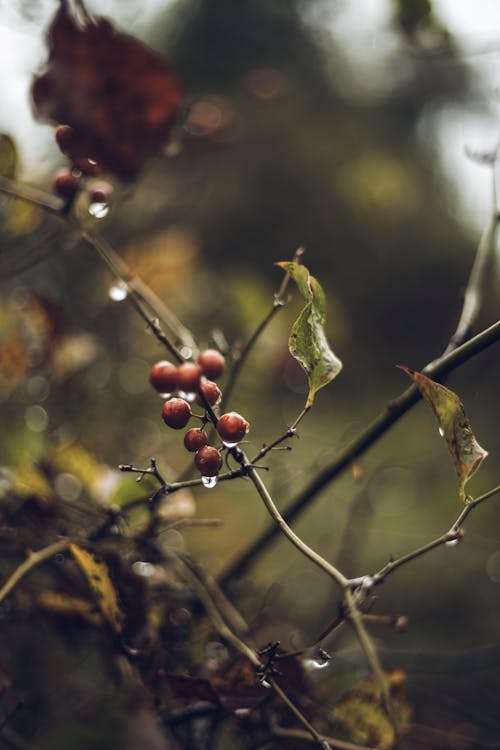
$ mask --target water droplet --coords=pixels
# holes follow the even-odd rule
[[[458,545],[459,544],[459,540],[458,538],[456,539],[452,539],[446,542],[445,541],[445,546],[450,547],[454,547]]]
[[[169,400],[172,395],[172,393],[160,393],[159,396],[164,400]]]
[[[316,657],[312,658],[308,658],[304,660],[303,665],[306,670],[311,671],[315,671],[323,669],[328,666],[330,660],[326,660],[320,657]]]
[[[210,489],[215,487],[217,483],[217,477],[215,476],[202,476],[201,479],[203,486]]]
[[[270,682],[265,678],[262,678],[260,681],[260,685],[265,688],[270,689],[272,686]]]
[[[178,397],[183,399],[190,403],[194,402],[194,401],[196,397],[196,393],[181,391],[183,390],[179,390],[178,393]]]
[[[191,359],[193,353],[191,348],[188,346],[184,346],[180,349],[180,353],[184,359],[188,360]]]
[[[238,442],[231,442],[223,441],[223,444],[226,448],[231,449],[237,446],[238,444]]]
[[[73,502],[80,497],[83,487],[81,479],[75,475],[68,472],[64,472],[56,476],[54,483],[54,487],[58,495],[64,500],[68,502]]]
[[[106,217],[109,212],[109,208],[110,208],[108,204],[103,202],[95,202],[89,204],[88,210],[89,214],[95,218],[100,219]]]
[[[444,438],[445,434],[445,433],[442,427],[439,427],[438,429],[440,436]]]
[[[120,281],[109,288],[108,295],[111,300],[118,302],[125,300],[128,295],[128,288],[126,282]]]
[[[25,422],[28,428],[34,432],[42,432],[47,428],[49,420],[48,414],[42,406],[38,405],[32,405],[25,410]]]
[[[149,562],[141,561],[136,561],[132,566],[133,571],[138,575],[145,577],[149,577],[153,575],[156,571],[155,566]]]

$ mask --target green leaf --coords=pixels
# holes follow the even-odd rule
[[[93,554],[79,546],[72,543],[69,548],[75,560],[84,574],[93,593],[96,603],[105,619],[118,634],[123,628],[124,619],[125,615],[120,605],[117,593],[111,579],[108,566],[105,561],[100,560]]]
[[[289,339],[289,349],[291,354],[300,364],[307,374],[309,383],[309,392],[306,404],[306,409],[312,405],[316,392],[334,379],[342,368],[342,363],[330,349],[324,330],[326,314],[325,309],[325,297],[321,286],[304,265],[294,262],[280,262],[276,264],[287,272],[295,282],[306,303],[295,322],[292,328]]]
[[[476,471],[488,454],[478,443],[473,433],[459,397],[452,391],[437,383],[421,373],[401,365],[397,366],[410,376],[424,397],[430,404],[438,421],[440,434],[445,438],[459,479],[459,492],[461,499],[465,501],[465,485],[469,479]]]
[[[18,161],[17,149],[13,140],[9,135],[0,132],[0,176],[6,177],[11,179],[15,177],[17,169]]]

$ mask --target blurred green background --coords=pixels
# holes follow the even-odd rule
[[[345,367],[337,380],[320,393],[290,452],[271,454],[266,479],[281,510],[407,383],[396,363],[419,369],[443,351],[457,321],[481,226],[465,212],[449,173],[445,174],[436,130],[428,124],[445,112],[449,121],[492,104],[477,70],[427,2],[380,2],[388,23],[363,50],[363,66],[352,50],[363,41],[352,5],[347,26],[345,3],[290,0],[186,0],[157,7],[153,25],[140,30],[143,37],[168,59],[185,89],[185,109],[168,152],[149,164],[133,185],[115,185],[115,201],[106,219],[88,219],[193,332],[200,345],[244,342],[267,312],[282,278],[273,261],[290,259],[298,245],[306,248],[304,262],[323,285],[328,301],[328,336]],[[144,466],[155,455],[171,480],[191,463],[178,436],[160,423],[161,402],[147,383],[150,365],[165,354],[126,302],[112,302],[107,292],[114,282],[93,251],[53,221],[2,197],[0,268],[2,274],[0,396],[3,429],[0,436],[0,462],[15,471],[43,455],[54,443],[80,446],[100,463],[101,497],[133,496],[137,486],[114,469],[121,462]],[[470,516],[464,542],[454,549],[442,548],[398,572],[380,590],[375,612],[410,616],[410,629],[402,634],[379,628],[373,631],[387,664],[407,669],[417,722],[458,728],[446,747],[497,747],[500,649],[500,509],[495,498]],[[369,451],[354,468],[322,492],[294,525],[297,532],[348,575],[367,573],[446,530],[460,511],[453,468],[429,408],[420,403]],[[327,579],[283,540],[278,540],[230,589],[261,643],[274,639],[290,644],[308,643],[336,613],[338,594]],[[281,433],[301,409],[306,393],[306,380],[287,352],[287,337],[301,302],[295,292],[257,344],[230,403],[251,422],[250,442],[252,450]],[[222,572],[270,522],[249,482],[233,482],[194,492],[199,516],[222,518],[221,529],[188,529],[177,542],[214,572]],[[455,371],[447,384],[460,395],[478,440],[491,454],[469,486],[475,496],[499,483],[498,345]],[[498,261],[493,260],[476,332],[498,318]],[[48,189],[53,171],[63,160],[49,140],[34,178],[24,158],[23,178]],[[43,34],[34,24],[41,5],[25,3],[21,16],[31,34]],[[337,685],[348,658],[322,672],[326,687]],[[486,664],[469,650],[496,644]],[[79,496],[78,480],[60,485],[69,498]],[[354,645],[347,632],[331,651]],[[137,13],[137,4],[131,0],[122,6]],[[353,655],[355,676],[363,665]],[[23,141],[16,143],[23,168]],[[488,132],[485,148],[497,137]],[[482,186],[485,205],[492,198]]]

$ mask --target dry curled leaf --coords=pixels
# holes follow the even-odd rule
[[[77,164],[97,162],[102,169],[123,178],[131,178],[138,172],[145,160],[159,151],[167,138],[179,107],[181,96],[179,83],[167,64],[160,56],[133,37],[116,31],[109,21],[100,17],[86,17],[81,23],[70,11],[67,0],[62,0],[48,32],[49,57],[45,72],[33,79],[32,93],[35,115],[42,120],[68,126],[59,145]]]
[[[459,397],[452,391],[441,385],[419,372],[410,369],[402,365],[398,365],[414,382],[424,397],[430,404],[438,421],[440,433],[446,441],[459,479],[459,491],[461,499],[465,501],[465,485],[469,479],[475,472],[488,454],[478,443],[473,433]]]

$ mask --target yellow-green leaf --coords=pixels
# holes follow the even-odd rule
[[[309,391],[306,407],[310,407],[313,403],[316,392],[333,380],[342,368],[342,363],[330,348],[324,330],[326,317],[324,293],[318,281],[312,276],[304,265],[294,262],[281,262],[276,264],[287,272],[295,282],[306,303],[293,325],[289,339],[289,349],[291,354],[300,364],[307,374],[309,385]]]
[[[14,178],[16,174],[18,161],[17,150],[14,141],[9,135],[0,132],[0,175],[9,178]]]
[[[396,738],[395,731],[385,709],[380,685],[374,676],[370,676],[360,682],[340,699],[333,710],[334,718],[339,721],[355,742],[375,747],[379,750],[388,750],[393,747]],[[409,724],[411,717],[411,709],[405,694],[405,674],[400,670],[392,670],[385,673],[395,713],[402,729]]]
[[[476,471],[488,454],[478,443],[473,433],[459,397],[452,391],[441,385],[419,372],[410,369],[401,365],[397,365],[410,376],[425,398],[430,404],[438,421],[440,433],[446,441],[459,479],[459,491],[461,499],[465,500],[465,485],[469,479]]]
[[[99,559],[93,554],[75,544],[70,544],[69,547],[74,558],[84,574],[95,598],[97,604],[104,618],[117,633],[121,632],[125,617],[120,605],[117,593],[111,579],[108,566],[105,562]]]

